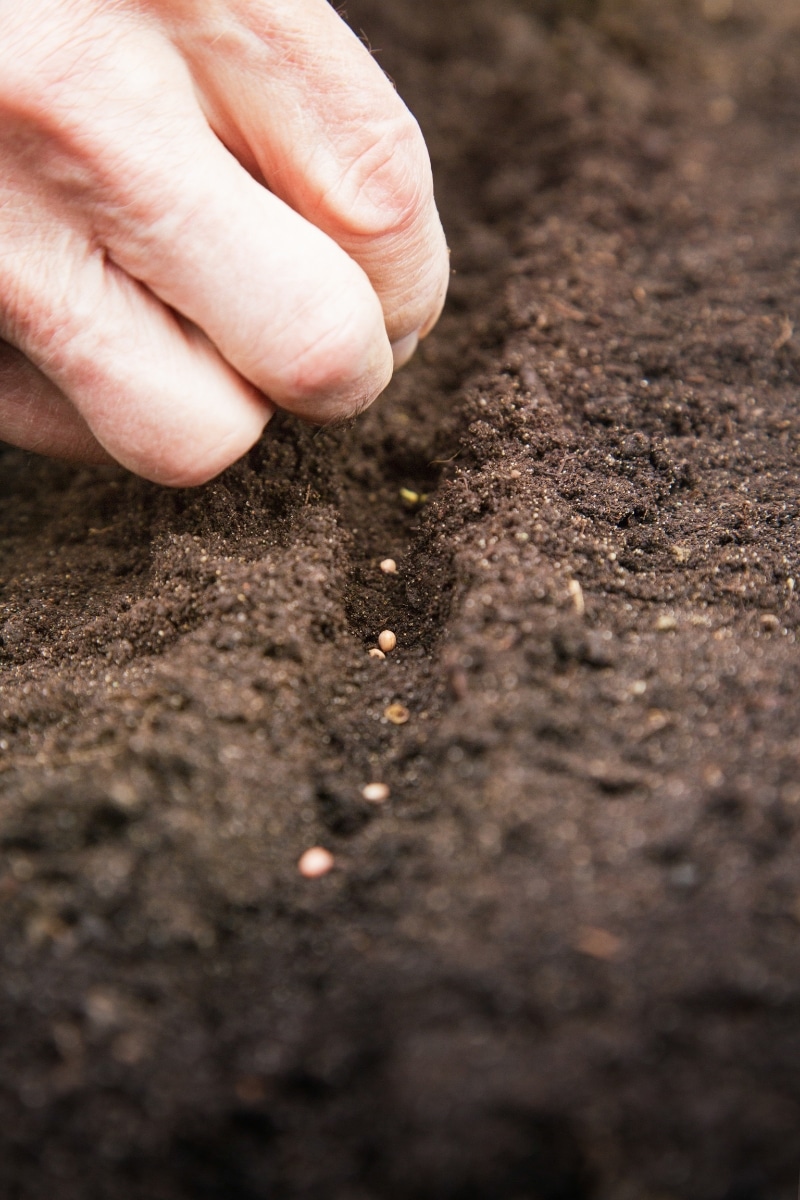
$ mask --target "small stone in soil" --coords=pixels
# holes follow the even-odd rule
[[[313,847],[304,852],[298,863],[298,869],[305,878],[312,879],[320,878],[330,872],[334,865],[334,859],[331,853],[323,847]]]
[[[572,598],[574,610],[580,618],[585,614],[585,601],[581,585],[578,580],[573,579],[569,582],[568,589]]]
[[[385,783],[379,782],[373,782],[365,786],[362,790],[362,796],[364,800],[371,803],[380,804],[385,802],[390,797],[390,789]]]
[[[391,630],[385,630],[380,633],[378,640],[378,645],[382,652],[389,653],[395,649],[397,642],[396,635]]]
[[[622,948],[621,939],[605,929],[596,927],[585,927],[581,932],[574,948],[583,954],[600,960],[611,961],[618,957]]]
[[[390,558],[386,558],[380,562],[380,569],[383,573],[392,575],[397,573],[397,566],[396,561]]]

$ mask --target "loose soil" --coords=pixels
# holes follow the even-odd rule
[[[447,314],[414,363],[352,428],[317,431],[278,418],[248,459],[200,490],[170,493],[109,469],[78,469],[3,450],[0,564],[0,1194],[7,1200],[782,1200],[794,1195],[800,1156],[800,727],[798,723],[798,434],[800,235],[800,14],[794,0],[551,3],[539,0],[351,0],[348,11],[419,116],[430,141],[455,270]],[[314,844],[331,850],[336,867],[322,879],[302,879],[296,862]],[[399,646],[384,662],[367,655],[382,628],[395,630]],[[390,786],[386,804],[363,801],[365,783]],[[409,710],[402,726],[384,716],[394,702]]]

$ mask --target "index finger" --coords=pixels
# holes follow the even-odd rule
[[[448,251],[434,200],[430,161],[419,126],[371,55],[325,0],[227,0],[206,11],[200,34],[182,3],[171,9],[187,15],[175,21],[173,35],[189,62],[209,119],[218,135],[241,160],[262,176],[271,190],[336,241],[364,269],[382,303],[389,339],[394,343],[428,333],[441,312],[449,277]]]

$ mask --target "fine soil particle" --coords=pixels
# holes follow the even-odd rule
[[[280,417],[246,460],[196,492],[167,492],[110,469],[77,469],[2,450],[0,576],[0,1194],[9,1200],[591,1200],[789,1200],[800,1161],[800,794],[797,650],[800,210],[800,16],[795,0],[491,0],[351,0],[349,12],[421,119],[430,143],[456,274],[443,322],[377,406],[350,428],[317,432]],[[335,865],[321,878],[304,878],[297,864],[311,846],[328,850]],[[368,654],[383,629],[397,632],[397,649],[383,660]],[[391,792],[383,805],[363,799],[375,779]]]

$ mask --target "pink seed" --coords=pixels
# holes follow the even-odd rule
[[[332,854],[323,847],[313,847],[304,852],[298,863],[298,869],[305,878],[314,879],[319,878],[327,874],[334,867],[334,859]]]
[[[390,797],[390,788],[385,783],[379,782],[373,782],[365,786],[362,790],[362,796],[365,801],[378,804],[383,803]]]

